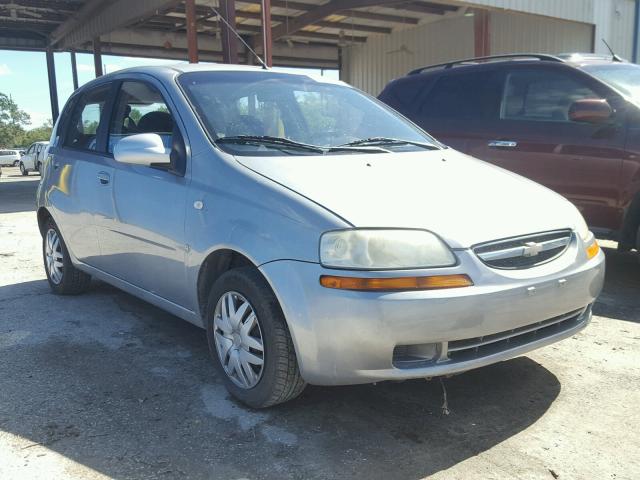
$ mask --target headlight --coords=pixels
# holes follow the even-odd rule
[[[576,228],[576,232],[580,237],[585,244],[589,243],[593,239],[593,235],[590,231],[582,215],[576,209],[577,221]]]
[[[432,233],[424,230],[378,229],[352,229],[350,230],[332,231],[324,233],[320,240],[320,261],[323,266],[350,269],[393,269],[426,268],[452,266],[456,264],[456,258],[453,253],[445,243]]]
[[[576,231],[582,240],[585,247],[586,254],[588,259],[594,258],[599,252],[600,248],[594,235],[589,229],[582,215],[577,211],[578,221],[576,227]]]

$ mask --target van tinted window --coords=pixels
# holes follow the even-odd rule
[[[587,86],[580,83],[566,73],[541,70],[528,69],[508,73],[501,109],[501,119],[512,120],[544,121],[567,122],[569,109],[572,103],[579,99],[600,97]]]
[[[443,75],[437,82],[422,105],[421,117],[439,119],[474,119],[479,120],[496,119],[498,114],[502,89],[502,75],[497,71],[481,72],[459,73],[449,75]]]

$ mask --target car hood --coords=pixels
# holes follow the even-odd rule
[[[452,248],[466,248],[482,242],[514,236],[566,228],[577,229],[579,222],[579,214],[573,205],[562,197],[543,186],[500,168],[451,149],[420,152],[277,157],[235,157],[241,164],[319,204],[356,227],[422,228],[440,235]]]

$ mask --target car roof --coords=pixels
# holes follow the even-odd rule
[[[237,72],[251,72],[268,71],[271,73],[284,76],[299,75],[304,75],[324,83],[346,85],[344,82],[313,74],[304,72],[289,72],[266,69],[261,66],[256,66],[218,63],[205,63],[193,64],[185,62],[179,62],[174,64],[147,66],[140,66],[123,69],[101,76],[85,84],[74,92],[74,96],[78,92],[107,81],[117,79],[128,74],[145,74],[150,75],[156,78],[165,78],[184,73],[197,72],[226,72],[230,71]]]
[[[620,63],[629,63],[617,55],[606,55],[590,53],[576,53],[564,53],[556,55],[535,53],[524,53],[497,55],[482,57],[476,57],[448,62],[439,64],[430,65],[410,71],[407,76],[446,71],[452,69],[473,69],[480,68],[485,66],[506,65],[513,62],[524,63],[563,64],[570,67],[580,68],[584,66],[593,65],[597,64],[602,65]]]

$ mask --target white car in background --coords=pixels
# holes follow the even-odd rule
[[[0,149],[0,166],[18,166],[19,162],[21,158],[20,150],[6,149]]]
[[[26,176],[31,171],[41,172],[41,166],[44,161],[49,142],[45,141],[40,142],[36,142],[29,146],[25,154],[21,159],[19,165],[22,175]]]

